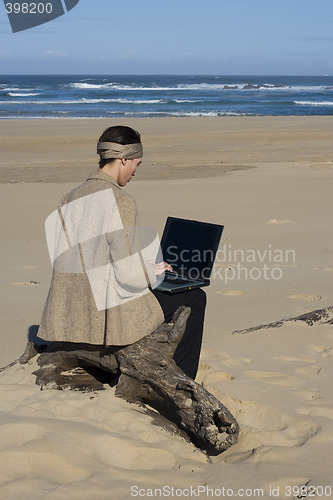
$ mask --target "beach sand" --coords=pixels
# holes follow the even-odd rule
[[[211,498],[237,496],[274,498],[301,498],[302,485],[308,484],[308,498],[333,498],[332,467],[333,445],[333,334],[332,325],[307,325],[301,322],[286,322],[281,328],[270,328],[242,334],[235,331],[288,318],[333,305],[333,238],[332,234],[333,124],[331,117],[226,117],[222,118],[129,119],[116,121],[134,127],[142,133],[145,154],[136,176],[126,188],[137,200],[141,223],[162,231],[167,215],[225,224],[225,229],[211,284],[206,290],[208,301],[201,363],[197,379],[229,409],[238,420],[241,430],[238,443],[218,457],[208,457],[182,438],[154,425],[151,418],[139,407],[115,398],[113,389],[91,394],[68,391],[39,391],[32,374],[37,361],[14,366],[0,373],[1,406],[0,421],[0,497],[7,500],[68,499],[72,500],[97,499],[160,498],[164,496]],[[1,340],[0,367],[8,364],[23,353],[27,340],[35,337],[50,281],[51,269],[44,233],[44,220],[56,207],[61,195],[82,181],[97,168],[96,141],[103,130],[114,122],[97,120],[0,120],[0,193],[2,220]]]

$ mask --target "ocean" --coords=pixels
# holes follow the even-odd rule
[[[325,76],[176,76],[172,75],[130,76],[100,75],[18,76],[0,75],[0,119],[27,118],[67,118],[122,117],[209,116],[286,116],[333,115],[333,76]]]

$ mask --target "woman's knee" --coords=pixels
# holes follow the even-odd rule
[[[206,294],[204,290],[200,288],[199,288],[192,291],[193,295],[192,298],[192,302],[194,306],[199,309],[204,309],[206,308],[207,300]]]
[[[205,291],[201,288],[199,289],[198,289],[200,293],[200,301],[203,306],[206,307],[207,301],[207,297]]]

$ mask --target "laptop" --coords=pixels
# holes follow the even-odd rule
[[[172,217],[168,217],[165,226],[161,240],[161,249],[163,257],[163,261],[168,262],[173,268],[172,272],[166,271],[163,280],[155,289],[172,294],[210,285],[210,278],[216,255],[220,242],[224,226],[215,224]]]

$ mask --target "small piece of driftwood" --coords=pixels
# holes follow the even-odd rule
[[[326,308],[315,310],[301,315],[296,317],[287,318],[274,322],[253,327],[241,330],[237,330],[232,333],[235,334],[243,334],[252,332],[264,329],[274,328],[278,328],[284,325],[285,323],[290,322],[300,321],[305,322],[308,326],[312,326],[315,324],[333,324],[333,306],[331,306]]]
[[[135,343],[124,347],[104,347],[85,344],[54,342],[41,348],[30,343],[18,362],[25,363],[37,354],[39,369],[35,371],[37,384],[44,388],[87,390],[93,391],[105,388],[106,383],[116,383],[116,395],[130,402],[143,403],[153,408],[187,434],[195,445],[204,450],[210,455],[218,455],[238,441],[239,426],[227,408],[203,387],[187,376],[176,365],[173,359],[174,352],[183,335],[190,309],[182,306],[176,312],[171,323],[160,325],[154,332]]]

